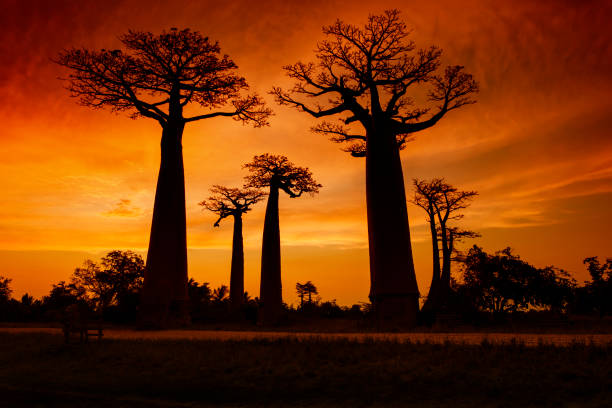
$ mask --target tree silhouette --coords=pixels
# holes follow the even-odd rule
[[[201,202],[200,205],[219,216],[213,226],[218,227],[220,222],[225,218],[232,216],[234,221],[230,282],[230,302],[232,309],[237,310],[243,304],[244,298],[244,257],[242,227],[242,215],[250,210],[253,205],[261,200],[265,194],[259,190],[253,189],[244,189],[232,188],[216,185],[210,189],[212,194],[208,199]]]
[[[536,307],[548,306],[552,310],[562,310],[567,306],[575,288],[575,282],[566,271],[550,266],[543,268],[538,268],[521,259],[518,255],[513,254],[511,248],[506,248],[493,254],[488,254],[481,247],[473,246],[467,253],[463,260],[462,281],[457,288],[466,300],[479,309],[497,314],[501,314]]]
[[[49,295],[43,298],[43,303],[47,309],[58,311],[63,311],[68,306],[75,304],[87,304],[86,289],[81,286],[77,286],[73,283],[68,284],[64,281],[61,281],[56,284],[53,284]]]
[[[296,283],[296,292],[300,298],[300,308],[303,309],[304,305],[304,297],[308,296],[308,304],[311,305],[312,303],[312,295],[318,294],[318,291],[315,285],[311,281],[307,281],[305,284]]]
[[[443,178],[435,178],[430,181],[414,179],[415,193],[412,202],[426,211],[432,239],[433,265],[433,271],[429,294],[423,308],[426,310],[435,311],[441,307],[448,298],[451,280],[451,263],[456,243],[464,239],[478,237],[477,233],[448,225],[448,220],[459,220],[464,216],[457,211],[467,207],[471,201],[478,193],[474,191],[461,191],[445,182]],[[442,268],[440,268],[440,249],[442,253]]]
[[[82,288],[94,303],[100,313],[112,305],[120,305],[122,300],[126,300],[134,294],[138,294],[142,288],[144,272],[144,262],[141,256],[131,251],[122,251],[116,250],[108,253],[97,263],[87,259],[81,268],[76,268],[70,283],[77,288]]]
[[[321,186],[313,178],[309,168],[297,167],[284,156],[278,155],[263,154],[255,156],[251,162],[243,165],[251,174],[246,177],[246,188],[269,188],[269,192],[263,231],[260,294],[261,309],[260,314],[260,323],[265,324],[276,324],[282,310],[281,256],[280,249],[279,210],[279,190],[283,191],[292,198],[300,197],[304,193],[316,194]]]
[[[591,276],[591,282],[586,282],[585,289],[588,291],[595,310],[603,317],[607,314],[612,314],[612,259],[610,258],[606,259],[605,263],[600,263],[598,257],[588,257],[583,260],[583,262],[587,267],[588,271]]]
[[[160,168],[157,185],[147,260],[141,311],[142,324],[158,326],[168,323],[183,323],[188,321],[187,289],[187,263],[184,174],[182,152],[182,137],[185,125],[190,122],[223,116],[259,127],[267,124],[267,117],[272,113],[265,106],[261,98],[255,94],[243,95],[248,86],[244,78],[236,74],[236,64],[226,55],[221,55],[219,46],[196,31],[173,29],[156,36],[149,32],[130,31],[119,38],[128,51],[73,49],[61,51],[56,63],[71,69],[67,81],[71,96],[79,98],[81,104],[94,108],[108,108],[114,112],[127,111],[133,118],[146,117],[156,120],[162,128]],[[185,117],[183,110],[189,103],[199,105],[206,113]]]
[[[11,279],[0,276],[0,302],[7,302],[11,299],[12,290],[10,287]]]
[[[400,319],[415,324],[419,296],[412,256],[403,176],[399,152],[414,133],[432,127],[448,112],[474,102],[469,96],[477,91],[477,84],[470,74],[465,73],[462,66],[449,66],[441,73],[437,73],[440,63],[441,50],[435,47],[415,51],[415,44],[408,37],[410,32],[400,19],[398,10],[388,10],[382,15],[371,15],[363,28],[339,21],[322,29],[327,39],[317,44],[316,51],[317,63],[298,63],[283,67],[289,77],[295,79],[296,83],[290,92],[276,87],[271,90],[279,104],[292,106],[317,118],[340,114],[339,123],[323,122],[313,128],[314,132],[330,136],[333,142],[347,143],[345,150],[354,156],[366,158],[366,184],[371,280],[370,296],[380,319]],[[428,96],[430,106],[415,107],[410,94],[414,86],[430,84]],[[309,106],[300,97],[313,98],[314,105]],[[411,95],[420,95],[418,90]]]
[[[222,303],[226,301],[228,294],[228,289],[226,285],[221,285],[220,287],[213,290],[212,295],[212,301],[216,303]]]

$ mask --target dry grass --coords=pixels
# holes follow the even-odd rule
[[[612,345],[602,346],[575,343],[564,347],[544,345],[529,348],[517,342],[496,346],[486,342],[478,345],[415,343],[310,339],[252,340],[247,341],[139,340],[105,340],[100,343],[64,345],[62,337],[48,334],[0,334],[0,406],[77,406],[81,407],[162,406],[366,406],[500,406],[612,406]]]

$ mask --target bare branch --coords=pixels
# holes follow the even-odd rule
[[[320,118],[350,112],[349,116],[344,119],[345,125],[358,121],[363,127],[366,133],[387,132],[398,138],[398,145],[401,150],[412,137],[406,136],[433,126],[449,111],[474,102],[471,96],[478,91],[478,85],[469,74],[464,73],[461,66],[449,66],[442,75],[436,74],[440,66],[441,50],[434,46],[424,49],[416,49],[414,42],[409,39],[410,31],[402,21],[398,10],[387,10],[381,15],[370,15],[365,25],[361,27],[338,20],[333,24],[322,28],[326,38],[317,44],[315,62],[301,62],[283,67],[288,76],[296,81],[289,92],[275,86],[271,92],[277,103],[293,107],[316,118]],[[335,142],[350,142],[350,147],[343,149],[358,157],[364,157],[366,148],[363,139],[346,135],[359,136],[361,132],[346,132],[318,125],[312,128],[317,133],[327,134]],[[429,95],[429,103],[424,106],[415,106],[410,94],[414,86],[432,85]]]
[[[74,49],[62,51],[55,62],[69,69],[70,73],[66,81],[72,97],[77,97],[82,105],[97,108],[107,107],[114,111],[128,111],[132,117],[143,116],[156,119],[163,127],[171,117],[175,121],[182,121],[182,107],[192,102],[211,110],[232,106],[234,111],[219,111],[195,117],[201,119],[217,116],[230,116],[244,123],[251,123],[257,127],[267,125],[267,118],[273,113],[257,95],[241,95],[249,88],[244,78],[235,74],[236,64],[226,55],[221,55],[218,43],[212,43],[198,32],[173,29],[156,36],[148,32],[129,31],[119,38],[128,51]],[[189,121],[198,120],[190,117]]]
[[[210,190],[212,195],[206,200],[199,203],[203,207],[208,210],[219,215],[218,220],[213,224],[217,228],[222,220],[230,216],[239,216],[251,210],[252,206],[263,199],[265,193],[257,189],[248,189],[230,188],[218,185],[214,185]]]

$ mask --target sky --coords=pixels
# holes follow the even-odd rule
[[[419,49],[435,44],[443,49],[442,64],[463,64],[481,85],[477,103],[451,112],[434,127],[419,133],[401,154],[408,198],[412,197],[412,178],[443,177],[458,188],[480,192],[460,224],[483,235],[462,245],[464,249],[475,243],[491,252],[510,246],[524,259],[537,266],[553,265],[568,270],[580,283],[589,277],[581,261],[588,256],[612,257],[612,86],[611,3],[606,1],[336,1],[260,1],[255,8],[250,1],[68,1],[0,0],[3,40],[0,44],[0,154],[0,183],[0,275],[11,278],[15,297],[27,292],[38,297],[50,292],[51,284],[66,279],[86,258],[97,259],[111,249],[130,249],[146,254],[158,166],[161,130],[155,121],[79,106],[59,79],[68,73],[52,61],[62,49],[74,47],[119,49],[118,36],[130,29],[159,33],[172,27],[193,29],[217,41],[255,91],[263,95],[275,112],[269,127],[254,129],[223,117],[188,124],[183,137],[190,278],[216,286],[229,283],[232,226],[229,219],[214,229],[215,216],[198,206],[212,185],[240,186],[245,173],[241,166],[258,153],[284,154],[297,165],[309,167],[323,187],[319,195],[280,199],[283,295],[288,304],[297,302],[294,283],[310,280],[318,287],[321,298],[347,305],[367,300],[369,277],[365,199],[365,162],[341,151],[339,146],[308,130],[317,122],[306,114],[277,104],[267,93],[274,86],[291,84],[280,67],[300,61],[313,61],[316,42],[324,39],[321,28],[338,19],[361,26],[369,15],[398,7]],[[244,218],[245,288],[252,295],[258,295],[261,239],[265,204],[261,203]],[[427,292],[432,270],[429,234],[423,210],[411,204],[408,209],[418,283],[422,295]]]

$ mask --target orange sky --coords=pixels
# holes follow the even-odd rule
[[[483,234],[476,242],[490,252],[511,245],[524,259],[539,266],[552,264],[570,270],[579,281],[587,279],[581,261],[586,256],[612,256],[612,129],[612,47],[610,43],[612,8],[607,1],[437,1],[261,1],[256,8],[250,1],[107,1],[103,2],[2,0],[0,58],[0,114],[2,118],[0,177],[0,274],[12,278],[16,296],[28,291],[38,297],[48,292],[52,283],[65,278],[88,257],[96,258],[111,249],[146,250],[159,160],[160,127],[155,122],[77,106],[57,79],[64,71],[50,61],[61,49],[71,47],[118,48],[117,36],[131,28],[156,32],[173,27],[189,27],[219,41],[223,52],[231,56],[254,89],[264,94],[274,85],[287,85],[281,65],[312,59],[316,41],[323,38],[320,27],[338,18],[361,25],[369,14],[396,7],[413,29],[417,46],[437,45],[444,49],[443,63],[465,65],[481,85],[478,103],[450,113],[436,127],[420,133],[402,154],[409,196],[412,178],[444,177],[459,188],[479,190],[480,195],[466,214],[463,225]],[[295,281],[313,280],[324,299],[346,304],[367,300],[369,280],[365,210],[364,162],[340,151],[339,146],[309,132],[313,119],[292,109],[276,106],[271,97],[265,96],[276,113],[269,128],[254,129],[223,118],[189,124],[184,135],[190,276],[216,286],[229,281],[231,222],[213,229],[214,215],[202,212],[197,203],[207,197],[211,184],[241,185],[241,165],[260,153],[286,154],[297,165],[309,166],[323,187],[318,197],[281,198],[281,236],[283,247],[283,293],[286,301],[295,302]],[[259,253],[265,204],[260,204],[245,219],[246,289],[256,296],[259,285]],[[422,210],[411,205],[409,211],[420,291],[426,293],[431,271],[429,237]]]

